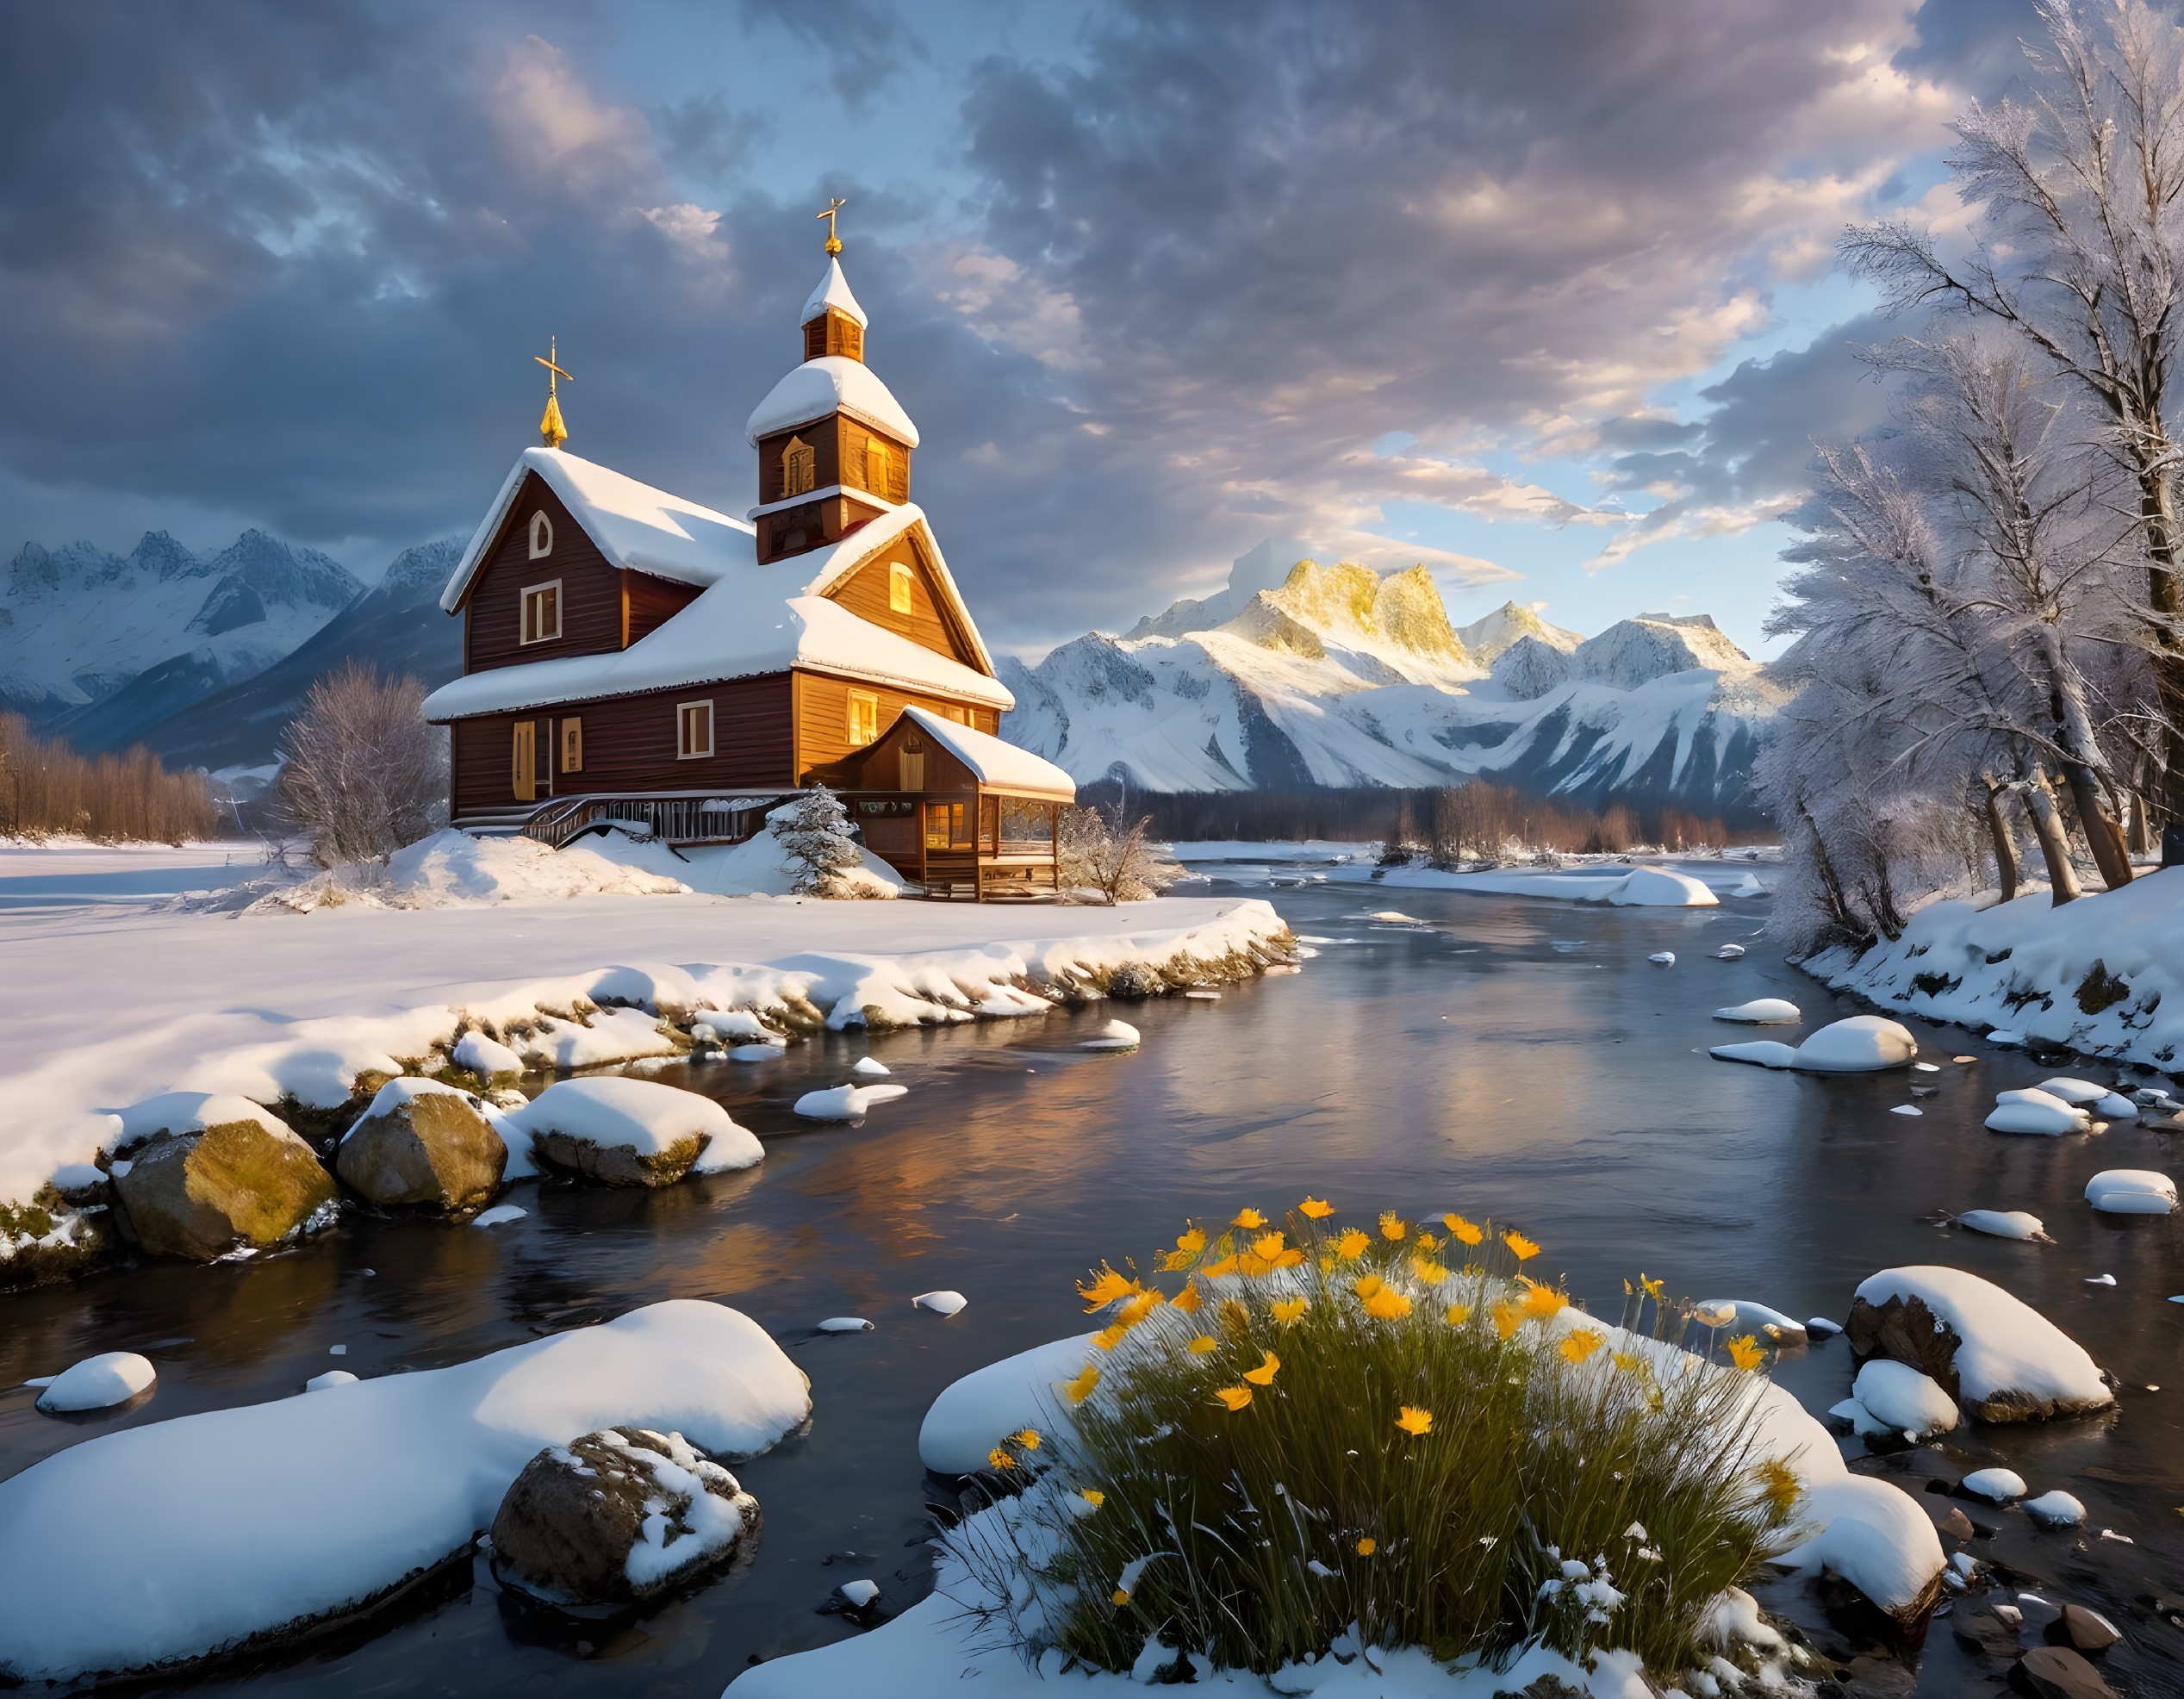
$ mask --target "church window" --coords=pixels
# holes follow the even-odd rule
[[[910,613],[913,607],[913,588],[914,576],[911,567],[902,563],[893,563],[889,566],[889,606],[892,612],[898,613]]]
[[[879,705],[877,696],[870,692],[850,691],[848,697],[847,735],[851,747],[862,747],[875,741],[879,731]]]
[[[792,437],[785,446],[782,457],[783,480],[782,495],[784,499],[809,492],[816,487],[816,449],[799,438]]]
[[[678,704],[678,759],[709,758],[713,753],[713,703],[710,699]]]
[[[528,557],[533,559],[547,558],[552,551],[553,533],[551,518],[541,509],[533,513],[529,524]]]
[[[884,498],[889,495],[891,486],[891,462],[893,457],[887,445],[875,438],[868,438],[866,441],[864,484],[868,490]]]
[[[524,588],[521,593],[520,642],[525,645],[558,639],[562,635],[561,581]]]

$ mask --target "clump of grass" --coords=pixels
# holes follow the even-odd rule
[[[1058,1391],[1067,1418],[999,1437],[990,1460],[997,1482],[1037,1484],[1001,1516],[973,1519],[951,1540],[1017,1640],[1114,1671],[1132,1667],[1151,1638],[1260,1674],[1327,1652],[1343,1639],[1497,1662],[1531,1643],[1579,1658],[1589,1646],[1627,1646],[1659,1671],[1704,1664],[1698,1626],[1709,1602],[1783,1547],[1800,1489],[1787,1466],[1753,1453],[1762,1349],[1749,1338],[1728,1341],[1732,1364],[1720,1366],[1664,1339],[1690,1312],[1664,1308],[1658,1281],[1629,1290],[1655,1316],[1655,1338],[1591,1322],[1557,1285],[1527,1274],[1539,1247],[1520,1233],[1448,1215],[1424,1228],[1387,1213],[1368,1227],[1335,1227],[1328,1205],[1309,1198],[1278,1226],[1247,1209],[1224,1227],[1191,1226],[1148,1275],[1103,1268],[1079,1291],[1104,1322],[1082,1372]]]

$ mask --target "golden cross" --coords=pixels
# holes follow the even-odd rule
[[[828,208],[815,215],[815,218],[826,220],[829,226],[829,233],[824,246],[825,252],[831,255],[838,255],[843,250],[836,231],[836,217],[839,209],[847,203],[843,197],[831,197],[831,203]]]
[[[557,379],[566,379],[573,382],[573,377],[557,365],[557,338],[550,338],[550,355],[546,357],[533,357],[534,362],[546,368],[550,373],[550,396],[555,393]]]

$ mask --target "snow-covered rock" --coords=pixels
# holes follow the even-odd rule
[[[850,1316],[838,1316],[823,1319],[817,1326],[817,1331],[824,1334],[844,1334],[874,1331],[874,1325],[868,1318]]]
[[[809,1092],[796,1098],[792,1112],[806,1118],[827,1121],[845,1121],[862,1118],[873,1105],[907,1096],[907,1088],[899,1084],[862,1086],[850,1084]]]
[[[350,1371],[336,1369],[327,1371],[309,1378],[304,1383],[304,1392],[308,1393],[321,1392],[360,1384],[360,1377]]]
[[[1773,1068],[1821,1073],[1875,1072],[1905,1066],[1914,1059],[1918,1049],[1912,1034],[1898,1023],[1878,1016],[1861,1015],[1834,1022],[1820,1029],[1795,1048],[1772,1040],[1712,1047],[1708,1053],[1716,1059],[1746,1062]]]
[[[471,1220],[470,1225],[478,1228],[490,1228],[504,1224],[525,1217],[528,1212],[523,1206],[505,1203],[485,1210]]]
[[[129,1154],[111,1166],[115,1217],[125,1235],[148,1253],[209,1261],[238,1248],[263,1248],[281,1242],[337,1203],[334,1183],[309,1145],[278,1120],[252,1104],[248,1113],[185,1131],[161,1131],[125,1147]]]
[[[1674,952],[1664,950],[1652,953],[1646,957],[1649,962],[1658,966],[1671,967],[1676,964],[1677,958]]]
[[[480,1030],[472,1029],[463,1034],[451,1055],[455,1066],[467,1070],[489,1083],[520,1075],[525,1067],[524,1058],[513,1049],[488,1036]]]
[[[2111,1094],[2106,1087],[2081,1080],[2057,1076],[2041,1080],[2035,1089],[2074,1106],[2084,1107],[2094,1104]]]
[[[1802,1019],[1797,1005],[1783,999],[1759,999],[1738,1005],[1715,1009],[1712,1018],[1728,1023],[1751,1024],[1794,1024]]]
[[[499,1187],[507,1162],[508,1147],[488,1118],[479,1098],[434,1080],[408,1077],[389,1081],[340,1140],[334,1165],[341,1181],[371,1204],[383,1208],[457,1213],[484,1204]]]
[[[728,1470],[699,1453],[681,1434],[627,1426],[603,1429],[540,1451],[526,1464],[501,1500],[490,1528],[495,1575],[526,1593],[556,1604],[617,1605],[647,1598],[727,1558],[758,1523],[758,1505]]]
[[[548,1165],[604,1184],[649,1187],[674,1185],[690,1173],[752,1167],[763,1158],[759,1141],[710,1098],[656,1081],[617,1077],[558,1080],[509,1119],[526,1134],[538,1159]]]
[[[132,1671],[180,1663],[357,1603],[463,1547],[491,1520],[507,1487],[538,1449],[616,1422],[682,1434],[711,1453],[748,1455],[762,1452],[805,1420],[811,1406],[805,1376],[755,1322],[715,1304],[677,1299],[448,1368],[378,1376],[329,1396],[300,1396],[189,1416],[104,1435],[41,1459],[0,1484],[0,1551],[38,1553],[0,1589],[0,1670],[22,1681],[68,1681],[90,1671]]]
[[[1858,1286],[1847,1327],[1853,1351],[1860,1359],[1884,1356],[1923,1371],[1954,1397],[1967,1413],[1984,1422],[2007,1422],[2075,1414],[2108,1407],[2114,1397],[2100,1370],[2081,1347],[2032,1308],[1990,1283],[1962,1270],[1928,1266],[1892,1268],[1872,1276]]]
[[[2008,1134],[2054,1136],[2091,1131],[2092,1123],[2088,1112],[2036,1087],[1999,1092],[1995,1109],[1987,1117],[1984,1124],[1989,1130]]]
[[[1862,1365],[1856,1378],[1852,1397],[1882,1425],[1916,1441],[1956,1428],[1960,1413],[1949,1394],[1932,1378],[1914,1367],[1884,1358],[1873,1358]]]
[[[72,1413],[103,1410],[129,1402],[154,1386],[157,1377],[153,1364],[139,1354],[110,1351],[80,1360],[47,1384],[35,1403],[39,1410],[53,1413]]]
[[[1733,943],[1725,943],[1711,953],[1714,959],[1723,961],[1733,961],[1740,959],[1747,953],[1744,945]]]
[[[1118,1019],[1112,1019],[1105,1023],[1095,1037],[1080,1042],[1079,1049],[1103,1050],[1127,1050],[1139,1048],[1142,1035],[1134,1025]]]
[[[2027,1491],[2026,1484],[2020,1476],[2006,1468],[1990,1467],[1969,1473],[1959,1484],[1963,1491],[1994,1503],[2003,1503],[2024,1497]]]
[[[1435,889],[1477,894],[1510,895],[1621,906],[1699,907],[1718,906],[1718,898],[1702,881],[1672,869],[1640,866],[1624,873],[1525,870],[1454,871],[1426,866],[1399,866],[1383,868],[1360,865],[1330,868],[1326,876],[1333,882],[1369,882],[1390,887]]]
[[[1806,1326],[1779,1310],[1747,1299],[1714,1298],[1700,1300],[1696,1308],[1700,1312],[1717,1315],[1726,1309],[1731,1318],[1721,1325],[1723,1329],[1734,1333],[1750,1332],[1778,1347],[1794,1347],[1808,1343],[1808,1334]]]
[[[2059,1490],[2054,1490],[2033,1498],[2025,1500],[2020,1507],[2028,1516],[2041,1526],[2050,1528],[2066,1528],[2081,1525],[2086,1520],[2086,1508],[2073,1494]]]
[[[850,1072],[862,1078],[886,1078],[892,1071],[871,1055],[859,1057],[852,1066]]]
[[[2168,1175],[2156,1171],[2116,1169],[2096,1173],[2087,1184],[2084,1193],[2086,1201],[2096,1210],[2109,1214],[2163,1215],[2173,1213],[2178,1205],[2175,1182]]]
[[[968,1301],[961,1292],[949,1289],[939,1289],[918,1295],[912,1299],[914,1307],[950,1317],[967,1308]]]
[[[1026,1424],[1045,1428],[1068,1424],[1067,1403],[1059,1389],[1098,1354],[1089,1335],[1067,1337],[999,1360],[949,1384],[930,1407],[918,1434],[918,1457],[925,1468],[943,1476],[974,1474],[987,1468],[987,1456],[999,1435]]]
[[[1954,1217],[1955,1225],[1990,1236],[2027,1242],[2050,1242],[2040,1218],[2025,1211],[2000,1211],[1983,1209],[1966,1211]]]

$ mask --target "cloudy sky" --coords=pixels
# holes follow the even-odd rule
[[[800,351],[794,319],[823,262],[815,207],[843,196],[844,266],[873,320],[868,357],[921,426],[917,492],[995,643],[1025,652],[1219,587],[1231,557],[1270,535],[1384,568],[1427,560],[1464,619],[1514,596],[1584,632],[1646,608],[1708,613],[1754,649],[1813,442],[1869,427],[1881,401],[1851,352],[1891,333],[1831,262],[1846,222],[1903,212],[1944,226],[1958,214],[1941,165],[1951,115],[2005,86],[2036,23],[2026,0],[73,0],[0,9],[0,550],[81,538],[124,550],[148,526],[206,547],[254,524],[327,549],[370,578],[401,545],[472,526],[540,410],[536,353],[558,335],[573,451],[734,513],[756,500],[744,418]]]

